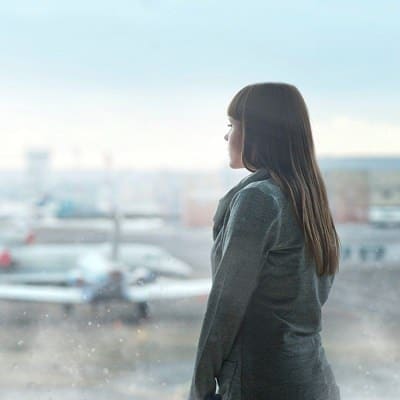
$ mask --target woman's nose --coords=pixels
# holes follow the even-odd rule
[[[224,137],[225,140],[228,141],[228,134],[225,134]]]

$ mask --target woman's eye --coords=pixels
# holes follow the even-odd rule
[[[227,124],[228,127],[232,127],[232,124]]]

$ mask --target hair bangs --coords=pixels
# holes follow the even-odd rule
[[[241,121],[244,113],[244,109],[248,93],[250,89],[250,85],[248,85],[243,88],[235,94],[229,105],[227,109],[227,115],[234,119]]]

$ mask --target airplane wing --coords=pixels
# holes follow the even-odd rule
[[[83,290],[78,288],[48,287],[44,286],[40,287],[36,287],[28,285],[8,285],[0,284],[0,300],[10,300],[17,301],[38,302],[52,303],[69,304],[78,304],[88,302],[88,297]]]
[[[131,286],[127,289],[126,294],[127,299],[133,302],[141,302],[153,300],[166,299],[183,298],[201,296],[207,296],[210,291],[212,283],[211,279],[195,279],[179,280],[163,278],[163,279],[159,278],[156,282],[142,285]]]
[[[159,246],[147,244],[140,244],[136,243],[133,245],[125,245],[120,247],[119,260],[127,266],[127,270],[133,270],[140,267],[143,267],[153,271],[158,275],[173,278],[188,278],[192,272],[191,266],[179,259],[170,255],[169,253]]]
[[[24,284],[47,285],[62,285],[68,282],[69,274],[61,272],[30,272],[22,273],[12,273],[5,275],[0,275],[0,285],[9,283],[16,284]]]

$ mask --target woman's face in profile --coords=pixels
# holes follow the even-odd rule
[[[230,161],[230,168],[243,168],[244,166],[241,159],[242,149],[242,135],[241,122],[232,118],[228,116],[229,123],[228,125],[230,129],[225,135],[224,138],[228,143],[228,150]]]

